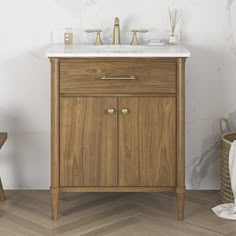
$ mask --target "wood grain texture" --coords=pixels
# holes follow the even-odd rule
[[[51,186],[52,198],[52,211],[53,219],[58,219],[59,191],[81,191],[122,192],[175,191],[177,195],[177,220],[183,220],[184,214],[185,168],[184,154],[185,148],[185,83],[185,58],[63,58],[51,58],[52,96],[52,182]],[[110,77],[124,77],[134,75],[137,80],[99,80],[104,75]],[[119,114],[109,116],[103,112],[110,108],[118,109]],[[126,108],[131,112],[127,115],[122,115],[120,109]],[[58,106],[61,99],[61,108]]]
[[[61,193],[60,203],[61,207],[59,220],[56,222],[50,221],[50,195],[49,191],[24,191],[6,191],[7,202],[0,203],[0,236],[80,236],[84,235],[103,236],[200,236],[235,236],[236,228],[235,221],[231,221],[218,218],[211,210],[211,207],[220,204],[220,195],[219,191],[186,191],[186,214],[184,222],[177,222],[175,218],[175,193]]]
[[[60,79],[60,92],[63,93],[171,93],[176,93],[176,62],[171,60],[162,60],[153,58],[148,60],[137,58],[130,58],[122,59],[109,58],[105,59],[98,59],[100,60],[93,59],[69,61],[63,60],[61,64],[60,71],[61,78]],[[102,75],[103,76],[120,78],[118,77],[124,77],[135,76],[136,80],[101,80]]]
[[[0,150],[7,139],[7,133],[0,133]]]
[[[184,219],[184,202],[185,194],[183,193],[176,193],[176,198],[177,196],[176,200],[177,208],[176,207],[177,211],[177,220],[179,221],[183,221]]]
[[[5,201],[6,199],[3,187],[1,179],[1,176],[0,179],[0,201]]]
[[[185,180],[185,59],[181,58],[180,57],[177,61],[177,192],[177,219],[179,220],[183,220],[184,218],[184,202]]]
[[[60,129],[61,129],[60,138],[60,155],[61,170],[60,174],[61,178],[61,186],[117,186],[117,113],[111,115],[107,113],[108,109],[112,108],[116,110],[117,104],[117,98],[106,98],[90,97],[88,98],[82,97],[76,98],[61,98]]]
[[[144,94],[138,93],[134,93],[130,94],[126,93],[122,94],[120,93],[116,93],[110,94],[112,93],[108,93],[102,94],[104,93],[96,94],[89,93],[85,94],[79,94],[69,93],[71,94],[65,93],[67,94],[60,94],[60,97],[78,97],[78,94],[81,97],[95,97],[93,96],[100,97],[154,97],[152,96],[159,97],[176,97],[176,94],[152,94],[142,93]]]
[[[60,188],[61,192],[173,192],[175,191],[175,187],[62,187]]]
[[[51,192],[51,200],[52,216],[52,220],[56,221],[57,219],[58,221],[59,208],[59,204],[60,188],[52,188],[52,186],[50,190]]]
[[[59,188],[59,170],[60,166],[59,157],[59,139],[60,135],[59,124],[59,87],[60,67],[60,63],[59,59],[55,58],[51,59],[51,189],[54,189],[54,195],[52,192],[51,198],[52,196],[51,202],[52,200],[52,218],[53,220],[57,220],[58,214],[58,199],[60,197],[55,194],[56,189]],[[59,195],[59,191],[57,191],[58,193]]]
[[[125,115],[120,114],[119,119],[119,182],[119,186],[176,186],[176,98],[165,98],[155,97],[141,98],[137,97],[135,98],[119,98],[118,102],[120,111],[124,108],[128,108],[129,114]]]

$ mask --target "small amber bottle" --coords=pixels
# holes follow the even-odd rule
[[[64,44],[68,45],[72,45],[73,43],[73,33],[72,28],[67,28],[65,29],[64,38]]]

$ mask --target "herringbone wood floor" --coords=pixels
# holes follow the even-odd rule
[[[175,214],[175,195],[164,193],[67,193],[61,194],[60,207],[60,217],[58,222],[52,222],[50,219],[50,195],[49,191],[6,191],[7,202],[0,202],[0,236],[17,236],[22,235],[26,236],[59,235],[73,236],[77,235],[90,236],[100,236],[104,235],[111,236],[188,236],[216,236],[220,235],[231,236],[236,236],[236,222],[224,220],[216,217],[209,208],[219,203],[219,191],[187,191],[186,198],[185,222],[177,222]]]

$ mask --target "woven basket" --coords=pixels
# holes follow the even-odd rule
[[[225,119],[221,119],[220,122],[220,127],[222,135],[221,138],[221,155],[220,153],[221,159],[221,197],[223,202],[226,203],[230,203],[234,202],[234,198],[231,186],[231,182],[229,172],[229,153],[231,145],[231,144],[235,139],[236,141],[236,132],[230,132],[224,133],[223,128],[223,123],[225,123],[228,130],[229,132],[230,130],[230,128],[227,120]]]

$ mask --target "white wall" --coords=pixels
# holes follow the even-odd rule
[[[219,187],[219,138],[218,119],[223,116],[228,117],[230,113],[236,114],[236,72],[235,68],[236,62],[236,0],[178,0],[174,1],[148,0],[144,1],[130,0],[119,0],[115,1],[103,0],[43,0],[39,1],[25,0],[17,1],[9,0],[1,3],[0,14],[0,27],[1,31],[0,50],[0,131],[6,131],[10,134],[8,140],[0,153],[0,172],[6,189],[21,188],[47,189],[50,184],[50,71],[48,59],[44,56],[45,50],[51,39],[51,32],[55,29],[69,27],[84,29],[94,27],[100,27],[104,29],[104,36],[109,42],[111,34],[114,17],[119,15],[123,32],[135,27],[147,27],[153,31],[169,27],[167,7],[175,5],[183,10],[182,17],[179,25],[183,35],[182,42],[192,53],[192,57],[187,61],[186,98],[186,183],[188,188],[214,189]]]

